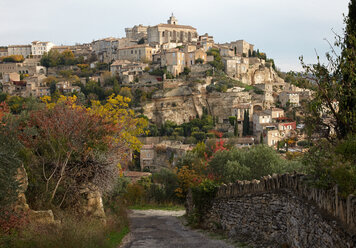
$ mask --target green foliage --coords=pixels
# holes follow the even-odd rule
[[[17,192],[19,184],[15,179],[16,174],[18,169],[21,165],[21,160],[20,153],[23,148],[16,136],[17,135],[11,127],[13,126],[17,126],[15,118],[10,117],[6,117],[7,121],[1,119],[1,109],[0,112],[0,175],[0,219],[5,210],[14,203],[17,198]],[[2,121],[6,122],[4,125]]]
[[[224,65],[221,58],[220,51],[218,49],[212,48],[207,52],[208,57],[209,56],[214,56],[214,61],[208,63],[212,66],[217,70],[223,71],[224,69]]]
[[[206,133],[204,132],[192,132],[191,135],[198,141],[203,141],[206,137]]]
[[[336,145],[330,144],[329,142],[323,141],[319,142],[318,145],[313,146],[303,159],[304,164],[310,166],[310,173],[314,179],[313,182],[316,186],[328,189],[332,188],[336,184],[338,185],[341,196],[345,197],[351,194],[355,194],[356,192],[356,141],[356,135],[349,137],[343,141],[339,141]]]
[[[236,116],[229,116],[229,122],[231,126],[234,126],[236,121],[237,121],[237,120]]]
[[[250,134],[250,126],[249,115],[249,111],[245,111],[244,113],[243,128],[243,136],[246,136]]]
[[[72,65],[81,64],[83,59],[81,58],[75,58],[75,57],[72,51],[68,50],[64,51],[60,53],[56,50],[51,49],[48,53],[44,53],[40,61],[41,65],[47,67],[47,68],[52,67],[54,67],[64,65]]]
[[[145,43],[145,39],[143,38],[141,38],[138,42],[139,46],[140,44],[144,44]]]
[[[195,212],[191,215],[189,220],[191,225],[192,224],[198,224],[202,222],[202,219],[205,213],[210,209],[212,201],[216,195],[217,192],[220,185],[217,183],[211,180],[207,179],[204,179],[199,185],[194,187],[191,189],[192,193],[193,203],[195,207],[194,210]]]
[[[211,173],[218,182],[231,183],[237,180],[246,180],[259,179],[263,176],[270,175],[274,173],[281,173],[292,172],[296,170],[300,172],[306,172],[306,167],[297,161],[287,161],[281,158],[276,151],[269,147],[264,145],[258,145],[248,149],[237,149],[217,151],[208,163],[208,173]]]
[[[309,89],[314,90],[316,90],[316,86],[313,83],[300,73],[296,73],[296,72],[291,71],[282,75],[282,77],[285,81],[286,82],[297,86],[297,87]]]
[[[1,56],[0,61],[4,62],[13,63],[19,63],[24,61],[24,57],[21,55],[12,55],[8,56],[2,57]]]
[[[310,133],[319,134],[319,139],[316,145],[312,147],[304,159],[305,164],[311,164],[311,174],[316,185],[325,188],[332,188],[335,184],[339,184],[339,191],[341,196],[345,197],[356,192],[356,174],[355,161],[356,147],[355,143],[356,133],[356,26],[356,0],[351,0],[349,6],[349,13],[345,20],[346,26],[344,36],[337,36],[334,44],[338,49],[332,48],[332,54],[326,54],[328,61],[327,65],[321,64],[318,57],[318,63],[311,66],[306,66],[301,58],[304,69],[306,70],[305,77],[311,76],[316,85],[317,89],[313,99],[308,104],[306,114],[306,130]],[[335,50],[341,50],[341,54],[337,54]]]
[[[195,60],[195,64],[203,64],[204,62],[204,60],[200,58],[199,58]]]

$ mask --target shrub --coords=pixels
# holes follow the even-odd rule
[[[3,104],[0,104],[0,169],[0,218],[3,213],[10,208],[12,204],[16,201],[17,197],[17,192],[19,185],[18,181],[15,180],[18,168],[21,166],[21,162],[20,153],[23,148],[17,138],[17,133],[18,127],[17,120],[8,114],[9,110],[4,102]]]
[[[198,224],[202,222],[202,218],[206,212],[206,211],[210,209],[212,201],[216,195],[217,192],[220,185],[217,183],[211,180],[207,179],[204,179],[199,185],[192,188],[192,193],[193,203],[195,207],[194,211],[195,211],[193,214],[196,219],[191,220],[191,222],[196,222],[190,224]]]

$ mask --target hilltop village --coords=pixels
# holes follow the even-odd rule
[[[137,167],[143,171],[153,171],[174,165],[176,159],[201,141],[217,138],[221,138],[238,147],[244,147],[262,143],[275,148],[285,154],[302,153],[310,138],[304,130],[303,112],[301,106],[311,98],[313,91],[311,87],[293,74],[279,71],[273,60],[245,40],[238,40],[220,44],[214,42],[213,36],[206,34],[199,34],[196,28],[186,25],[181,25],[173,14],[166,23],[151,26],[137,25],[125,29],[126,37],[120,38],[105,38],[88,43],[69,46],[58,46],[50,42],[35,41],[27,45],[10,45],[6,47],[0,47],[0,73],[1,97],[11,96],[40,98],[46,96],[75,95],[88,105],[91,100],[102,100],[114,93],[131,99],[130,106],[135,112],[149,121],[146,137],[140,138],[143,143]]]

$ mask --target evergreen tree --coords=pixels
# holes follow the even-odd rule
[[[236,118],[234,129],[234,136],[237,137],[239,136],[238,129],[238,122]]]
[[[249,134],[250,133],[249,128],[249,111],[245,111],[244,113],[243,128],[243,136],[245,136]]]

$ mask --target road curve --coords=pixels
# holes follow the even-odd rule
[[[131,232],[124,242],[121,248],[202,248],[232,248],[234,247],[220,240],[213,240],[203,234],[184,226],[177,217],[183,215],[184,211],[147,210],[134,210],[129,213]]]

